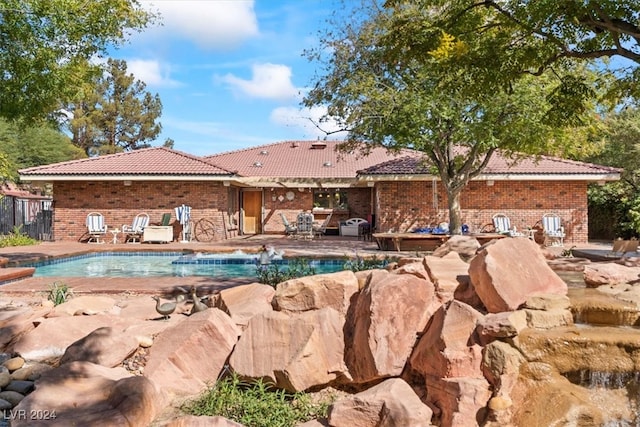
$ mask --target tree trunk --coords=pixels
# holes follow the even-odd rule
[[[449,220],[449,229],[450,234],[458,235],[462,234],[461,227],[461,208],[460,203],[461,189],[455,187],[448,189],[448,198]]]

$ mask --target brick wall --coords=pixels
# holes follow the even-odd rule
[[[468,224],[472,231],[492,222],[492,216],[497,213],[503,213],[509,216],[513,225],[520,229],[536,226],[544,213],[556,213],[561,216],[567,235],[566,244],[587,243],[587,183],[582,181],[543,182],[539,181],[495,181],[493,186],[488,186],[486,182],[470,182],[461,197],[462,222]],[[406,231],[439,223],[444,221],[448,222],[448,208],[446,194],[437,182],[437,199],[434,203],[433,182],[387,182],[377,184],[376,197],[377,227],[378,231]]]
[[[220,231],[220,239],[224,238],[222,213],[227,212],[228,200],[228,188],[217,182],[177,182],[133,181],[130,186],[123,185],[123,181],[103,182],[78,182],[56,182],[53,189],[54,209],[54,235],[56,240],[80,240],[86,233],[86,215],[91,212],[99,212],[104,215],[106,224],[111,228],[120,228],[125,224],[131,224],[135,215],[141,212],[149,213],[151,223],[160,222],[164,213],[172,213],[172,223],[175,219],[174,208],[183,204],[192,206],[192,221],[205,217],[211,220]]]
[[[224,238],[223,217],[230,205],[229,188],[217,182],[198,182],[134,181],[131,186],[124,186],[122,181],[104,182],[78,182],[56,182],[54,186],[54,235],[56,240],[79,240],[86,232],[85,220],[89,212],[97,211],[103,214],[108,225],[112,228],[131,223],[136,214],[143,211],[149,214],[152,222],[160,222],[163,213],[171,213],[175,220],[174,207],[184,204],[192,206],[192,219],[208,218],[218,227],[220,240]],[[461,197],[462,219],[473,231],[490,222],[495,213],[506,213],[517,228],[522,229],[536,225],[544,213],[552,212],[560,214],[566,230],[568,244],[587,242],[587,182],[496,181],[492,187],[485,182],[471,182]],[[373,197],[371,188],[347,189],[349,211],[332,217],[330,226],[337,227],[340,220],[355,217],[367,218],[371,210],[371,199],[375,200],[377,231],[404,231],[448,221],[447,195],[436,182],[436,200],[434,200],[433,182],[424,182],[382,182],[376,184]],[[283,212],[293,224],[299,211],[312,209],[313,193],[308,190],[273,189],[264,191],[265,233],[283,233],[284,229],[279,213]],[[287,191],[294,191],[293,201],[286,198]]]

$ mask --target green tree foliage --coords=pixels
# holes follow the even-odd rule
[[[621,60],[606,63],[617,71],[619,89],[624,89],[627,94],[637,92],[640,75],[637,65],[640,61],[640,11],[637,0],[610,0],[588,1],[560,0],[451,0],[444,2],[440,0],[387,0],[384,5],[401,9],[418,8],[429,12],[428,23],[407,19],[398,25],[414,28],[419,35],[412,45],[416,49],[431,31],[443,31],[465,41],[477,39],[477,49],[470,51],[464,64],[480,81],[500,79],[511,81],[523,73],[541,74],[546,70],[568,59],[590,61],[597,59],[607,60],[616,57]]]
[[[14,174],[20,169],[87,157],[84,152],[72,144],[70,138],[47,124],[36,125],[29,127],[25,127],[10,123],[0,118],[0,152],[4,153],[11,162],[11,168]]]
[[[586,157],[585,160],[614,167],[623,168],[620,181],[600,186],[592,186],[589,190],[590,218],[594,217],[590,225],[590,232],[593,224],[596,232],[604,233],[611,232],[614,236],[627,238],[640,235],[640,110],[629,107],[619,112],[608,116],[603,127],[603,151],[595,156]]]
[[[56,111],[60,104],[75,96],[76,90],[91,76],[92,70],[87,61],[103,54],[110,45],[117,45],[125,41],[130,31],[140,31],[153,21],[154,16],[143,10],[137,0],[0,0],[0,117],[11,119],[39,120]]]
[[[124,150],[131,150],[146,147],[161,132],[161,124],[156,121],[161,114],[162,106],[159,96],[145,91],[146,85],[127,72],[126,61],[109,59],[106,65],[104,74],[95,79],[94,83],[85,85],[79,100],[66,108],[73,116],[69,121],[69,127],[73,137],[73,143],[90,154],[109,154]]]
[[[562,153],[569,147],[577,147],[575,136],[587,134],[596,117],[592,113],[594,90],[579,93],[579,101],[565,88],[578,80],[569,64],[539,77],[524,75],[508,84],[486,80],[480,84],[466,66],[469,56],[480,47],[477,39],[461,40],[430,26],[429,21],[435,12],[408,5],[391,9],[368,9],[371,13],[363,19],[361,10],[350,24],[341,23],[325,35],[318,50],[306,53],[308,57],[323,64],[322,74],[304,100],[307,106],[327,105],[328,111],[324,119],[333,118],[349,134],[342,150],[367,150],[373,145],[382,145],[393,151],[406,147],[424,152],[425,167],[439,176],[448,196],[450,228],[454,234],[461,231],[460,194],[470,180],[479,175],[497,150],[516,159],[519,153]],[[566,132],[564,126],[568,126],[581,127],[580,132]],[[475,21],[467,24],[469,32],[474,29]]]

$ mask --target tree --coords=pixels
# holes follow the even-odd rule
[[[61,102],[65,102],[75,95],[75,90],[92,75],[92,67],[88,65],[88,60],[106,53],[108,46],[119,44],[126,40],[128,31],[140,31],[156,18],[141,8],[137,0],[101,0],[97,1],[75,0],[0,0],[0,117],[12,119],[39,120],[46,117],[57,109]]]
[[[523,76],[509,85],[491,84],[479,85],[465,67],[455,66],[479,47],[474,41],[463,42],[440,32],[436,38],[433,33],[425,34],[415,33],[413,26],[402,27],[403,22],[415,21],[429,12],[418,8],[406,7],[398,9],[376,10],[365,18],[361,15],[354,21],[326,34],[319,49],[307,53],[308,58],[324,63],[324,74],[316,79],[315,85],[303,101],[308,106],[327,105],[327,118],[335,119],[348,134],[341,150],[361,150],[365,152],[373,145],[382,145],[393,151],[405,147],[424,152],[426,164],[439,176],[448,196],[450,230],[455,234],[461,233],[460,195],[470,180],[479,175],[497,150],[516,159],[519,153],[560,153],[575,141],[576,132],[565,132],[564,125],[583,126],[591,123],[594,117],[587,101],[594,91],[587,93],[577,101],[575,97],[566,95],[562,88],[565,81],[575,79],[569,66],[558,67],[554,74],[548,73],[538,78]],[[416,43],[422,44],[420,52],[413,49]]]
[[[622,237],[627,238],[640,236],[640,109],[628,107],[621,111],[606,117],[603,128],[603,150],[595,156],[587,156],[584,160],[615,167],[622,168],[621,180],[601,186],[593,186],[589,189],[590,231],[599,232],[603,235],[593,237],[613,237],[607,234],[612,232],[615,237]]]
[[[51,126],[45,124],[31,127],[25,127],[0,119],[0,152],[5,155],[10,162],[10,168],[14,177],[18,169],[54,163],[86,157],[85,152],[72,144],[70,138]]]
[[[410,27],[420,35],[442,31],[464,41],[477,38],[479,48],[466,58],[465,65],[472,69],[477,79],[505,79],[509,82],[523,73],[541,74],[546,70],[568,59],[591,62],[595,59],[601,59],[599,66],[612,68],[616,73],[618,80],[616,89],[626,94],[636,94],[639,89],[640,73],[637,66],[640,62],[640,11],[637,0],[610,0],[588,1],[560,0],[554,1],[524,0],[451,0],[444,2],[440,0],[387,0],[385,6],[393,8],[418,8],[429,12],[427,20],[414,16],[398,23],[401,27]],[[423,38],[419,37],[413,48],[418,48]],[[623,58],[626,60],[608,61],[613,58]]]
[[[74,117],[68,121],[74,144],[83,149],[89,154],[108,154],[123,150],[131,150],[149,146],[147,141],[151,141],[161,132],[161,124],[156,122],[161,113],[162,106],[159,96],[145,91],[146,85],[127,72],[126,61],[109,59],[104,74],[96,79],[92,85],[85,85],[81,99],[74,104],[67,107]]]

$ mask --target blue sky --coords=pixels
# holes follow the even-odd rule
[[[149,92],[159,94],[163,104],[162,133],[152,145],[161,145],[169,137],[175,141],[175,149],[198,155],[204,155],[286,140],[325,137],[308,118],[316,119],[323,113],[320,108],[309,110],[301,107],[300,102],[311,82],[317,65],[309,62],[302,54],[304,50],[318,45],[319,31],[331,16],[338,2],[330,0],[202,0],[198,1],[176,0],[141,0],[142,6],[162,14],[161,23],[131,36],[129,43],[109,53],[113,58],[126,60],[129,72],[145,83]]]

